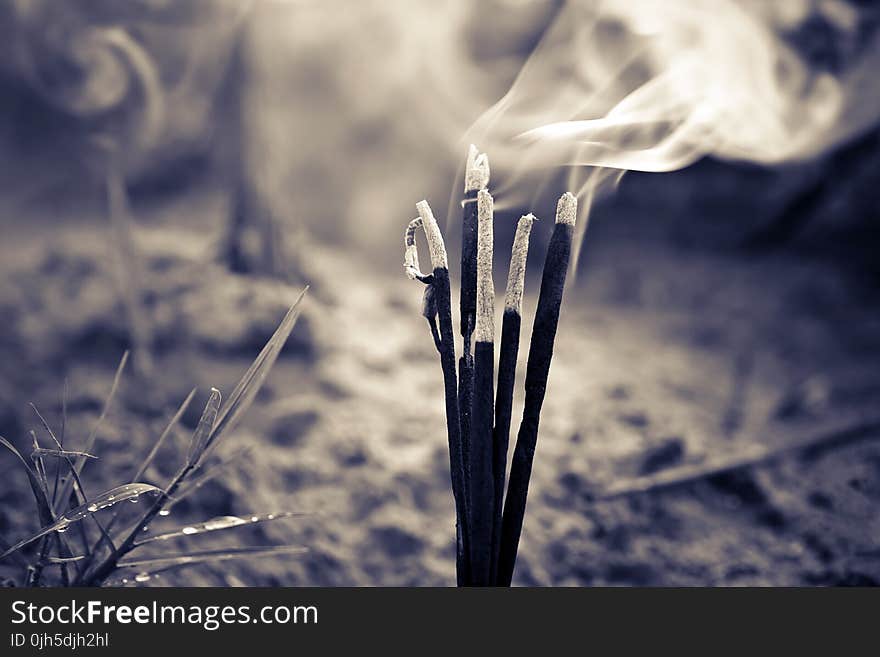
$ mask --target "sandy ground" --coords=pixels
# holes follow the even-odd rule
[[[880,457],[877,371],[880,327],[863,290],[828,265],[787,254],[745,259],[657,240],[634,243],[611,234],[598,241],[578,282],[567,294],[543,417],[515,583],[534,585],[736,585],[875,584],[880,581]],[[419,312],[421,289],[399,276],[377,272],[356,256],[319,245],[308,249],[302,269],[313,287],[304,317],[255,406],[220,451],[251,448],[233,468],[155,524],[153,532],[218,515],[307,510],[312,516],[165,544],[162,551],[293,542],[310,548],[306,555],[205,565],[153,579],[146,584],[315,585],[449,585],[454,583],[454,529],[438,357]],[[84,471],[88,491],[124,483],[189,388],[198,385],[202,404],[211,385],[228,392],[279,321],[298,288],[233,276],[212,261],[209,239],[155,222],[139,234],[147,272],[144,279],[157,356],[150,377],[127,373],[119,398],[99,432],[96,461]],[[4,241],[9,270],[0,297],[4,320],[0,340],[0,432],[24,447],[37,423],[26,404],[32,400],[57,428],[64,380],[69,384],[67,444],[81,444],[98,414],[127,339],[104,234],[93,226],[76,224],[47,241],[20,230],[17,242]],[[14,541],[37,528],[24,477],[6,455],[0,461],[0,534]],[[198,414],[194,409],[146,479],[161,485],[179,464]],[[841,435],[831,448],[789,452],[780,458],[728,471],[725,466],[868,423],[868,429]],[[525,355],[538,281],[530,281],[521,355]]]

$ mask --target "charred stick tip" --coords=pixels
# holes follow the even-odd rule
[[[531,213],[521,217],[518,222],[513,244],[508,276],[505,298],[505,310],[521,313],[522,300],[530,234],[536,217]]]
[[[494,237],[493,226],[494,212],[492,196],[485,190],[481,190],[478,195],[478,230],[477,253],[477,312],[475,337],[477,342],[494,342],[494,286],[492,274],[493,262],[493,243]]]

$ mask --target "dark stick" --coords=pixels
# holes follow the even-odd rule
[[[413,221],[407,231],[405,241],[405,268],[409,277],[428,283],[433,287],[433,303],[436,307],[440,339],[439,350],[444,383],[451,480],[456,511],[457,558],[458,579],[462,582],[467,566],[466,556],[468,551],[466,527],[463,523],[467,515],[467,503],[463,488],[464,482],[454,340],[447,255],[441,232],[428,203],[423,200],[416,205],[427,240],[433,268],[433,276],[429,278],[419,272],[417,253],[414,242],[411,237],[417,224]]]
[[[477,243],[478,221],[477,195],[480,190],[487,188],[489,180],[489,168],[487,156],[479,153],[475,145],[469,147],[465,172],[462,229],[461,264],[460,327],[460,331],[465,343],[465,352],[470,353],[471,339],[476,323],[477,297]]]
[[[493,199],[487,190],[480,190],[478,196],[477,285],[471,449],[470,454],[470,496],[471,584],[487,587],[491,582],[491,556],[494,498],[494,481],[492,467],[492,450],[494,379],[494,287],[492,275],[493,261]]]
[[[527,500],[529,481],[538,432],[540,414],[545,394],[567,271],[571,252],[572,238],[576,218],[577,200],[571,193],[565,193],[558,202],[554,231],[547,249],[540,292],[531,339],[526,374],[524,411],[514,451],[506,500],[504,505],[497,581],[499,585],[507,586],[511,584]]]
[[[462,462],[463,488],[465,499],[470,500],[471,482],[471,441],[472,431],[471,420],[474,384],[474,357],[471,352],[470,339],[467,337],[464,347],[464,353],[459,359],[458,402],[459,407]],[[459,586],[470,583],[470,566],[462,575],[462,579],[458,582]],[[471,525],[471,520],[469,516],[463,519],[465,527],[464,532],[469,533]]]
[[[501,534],[503,501],[516,370],[519,348],[521,320],[521,309],[530,232],[535,218],[531,213],[520,218],[514,238],[507,282],[500,348],[495,409],[495,425],[493,433],[493,455],[494,499],[492,545],[492,569],[491,580],[493,584],[497,583],[498,558]]]
[[[478,226],[477,195],[479,190],[487,188],[489,177],[489,168],[487,156],[479,153],[475,145],[470,145],[465,170],[462,228],[460,308],[460,330],[463,341],[462,355],[459,361],[459,389],[458,393],[461,431],[465,494],[469,500],[470,493],[471,431],[471,419],[474,384],[474,359],[471,351],[472,337],[476,322],[477,298],[477,230]],[[471,520],[467,519],[468,526]]]

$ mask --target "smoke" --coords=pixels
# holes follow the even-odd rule
[[[471,142],[490,155],[496,209],[531,207],[543,184],[566,171],[568,188],[580,196],[580,239],[593,201],[630,170],[662,172],[680,169],[706,156],[774,165],[812,158],[872,127],[880,114],[880,43],[865,29],[880,18],[870,4],[839,0],[475,0],[364,0],[360,2],[297,0],[68,0],[16,0],[0,5],[0,70],[23,78],[54,106],[79,119],[86,130],[111,131],[135,146],[125,151],[146,168],[160,156],[228,137],[233,128],[217,118],[235,98],[216,94],[236,43],[243,43],[249,68],[240,89],[246,131],[233,146],[257,153],[261,180],[298,221],[325,237],[347,239],[365,249],[386,250],[396,267],[397,249],[388,239],[417,198],[430,197],[440,211],[450,175]],[[455,184],[449,217],[458,219],[461,182]]]
[[[569,188],[579,194],[583,215],[587,215],[594,198],[629,170],[664,172],[683,168],[705,156],[775,165],[814,157],[875,125],[880,114],[878,84],[870,73],[880,58],[877,44],[863,38],[859,14],[848,2],[806,0],[769,3],[758,0],[598,0],[566,2],[521,70],[508,92],[476,121],[465,137],[490,154],[493,173],[502,172],[502,186],[495,191],[503,204],[523,203],[524,178],[569,166]],[[831,66],[809,60],[795,45],[799,29],[823,24],[836,47]],[[582,240],[586,216],[579,223]]]

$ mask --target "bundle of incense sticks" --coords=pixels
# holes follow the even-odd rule
[[[463,207],[460,309],[460,331],[463,341],[462,356],[456,364],[448,259],[441,231],[426,200],[416,204],[419,216],[408,225],[405,235],[405,270],[409,278],[426,284],[423,311],[440,357],[443,375],[452,486],[456,512],[457,581],[460,586],[510,586],[526,507],[528,487],[568,266],[577,211],[577,199],[568,192],[559,199],[554,230],[548,246],[528,356],[524,411],[517,438],[505,497],[506,468],[520,334],[526,264],[531,229],[536,218],[528,213],[518,221],[511,255],[504,306],[496,386],[495,371],[495,295],[493,279],[494,205],[488,187],[490,175],[488,157],[471,145],[467,159]],[[421,228],[425,233],[432,266],[431,273],[420,272],[416,233]]]

